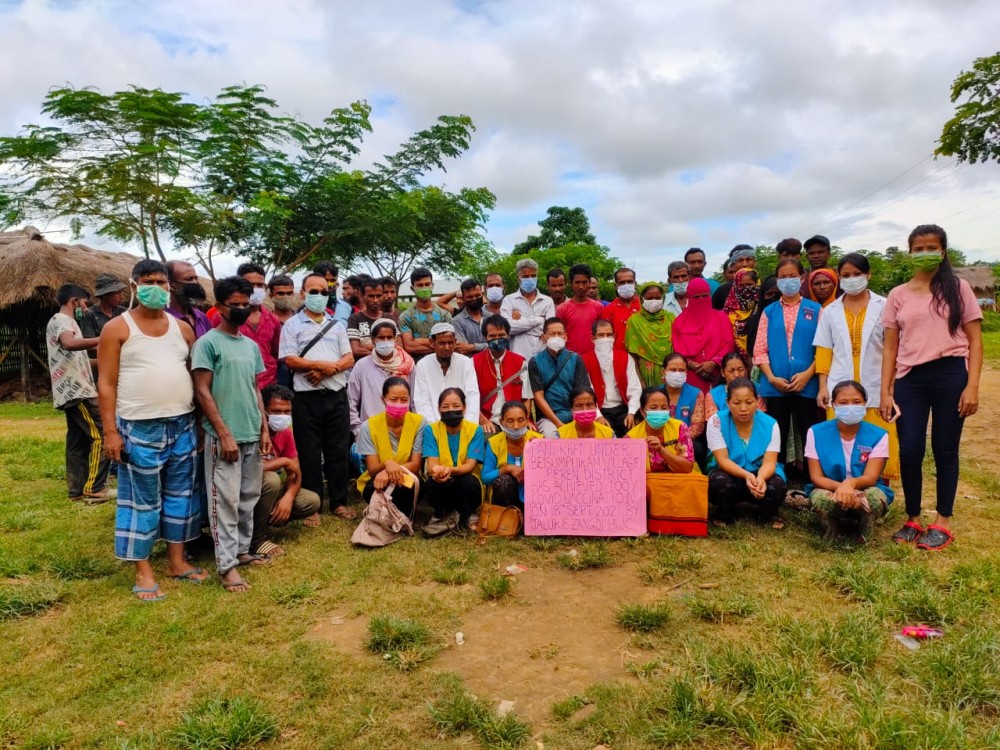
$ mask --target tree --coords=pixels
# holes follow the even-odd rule
[[[206,105],[186,102],[183,94],[135,87],[106,96],[93,89],[55,89],[48,94],[42,110],[57,124],[26,127],[23,136],[0,138],[0,218],[10,225],[29,217],[68,219],[77,235],[85,225],[124,243],[140,245],[148,258],[152,252],[165,259],[165,242],[189,249],[212,274],[212,253],[231,250],[276,269],[293,270],[324,258],[346,267],[361,267],[403,276],[418,261],[447,272],[463,261],[480,239],[479,231],[496,199],[486,188],[464,188],[455,193],[420,182],[424,176],[467,151],[475,127],[468,116],[443,116],[367,171],[349,169],[365,134],[371,131],[370,106],[362,101],[335,110],[318,126],[276,113],[277,103],[264,95],[263,86],[231,86]]]
[[[951,91],[951,102],[955,103],[964,98],[964,102],[957,106],[954,117],[947,121],[943,127],[936,155],[955,156],[959,162],[984,162],[989,160],[1000,161],[1000,52],[990,56],[976,59],[971,70],[961,72],[954,80]]]
[[[541,232],[537,235],[532,235],[514,247],[512,254],[517,255],[527,254],[534,250],[561,247],[568,245],[596,245],[596,240],[590,232],[590,223],[583,208],[571,208],[560,206],[552,206],[547,211],[547,217],[539,221]]]

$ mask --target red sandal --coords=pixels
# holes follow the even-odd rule
[[[948,529],[942,526],[935,524],[931,524],[917,540],[916,545],[918,549],[930,551],[942,551],[948,547],[954,539],[953,533]]]
[[[919,523],[912,521],[907,521],[900,530],[893,535],[892,539],[896,544],[912,543],[925,534],[925,529]]]

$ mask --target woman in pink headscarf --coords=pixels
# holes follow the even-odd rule
[[[688,304],[684,311],[677,317],[672,326],[672,338],[673,350],[686,358],[688,367],[687,382],[705,393],[718,381],[722,358],[727,354],[735,350],[733,327],[727,314],[712,308],[709,283],[701,278],[694,278],[689,282],[687,292]]]

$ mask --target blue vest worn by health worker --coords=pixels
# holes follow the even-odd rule
[[[671,404],[672,417],[685,423],[685,425],[690,426],[692,417],[696,406],[697,399],[701,392],[698,388],[687,383],[685,383],[682,388],[676,404]],[[667,395],[666,386],[664,385],[659,388],[665,394]],[[668,395],[668,404],[670,399]]]
[[[836,418],[811,427],[821,468],[825,477],[837,482],[843,482],[847,476],[843,446]],[[861,422],[855,440],[851,456],[851,476],[855,478],[861,477],[865,471],[869,455],[874,448],[887,434],[886,430],[867,422]],[[894,498],[894,493],[880,478],[875,486],[886,495],[887,503],[891,504]],[[805,489],[806,494],[810,494],[815,488],[813,484],[808,484]]]
[[[742,468],[755,474],[760,469],[776,423],[774,418],[758,410],[755,414],[751,436],[745,443],[740,437],[731,413],[727,410],[718,414],[722,435],[727,447],[729,458]],[[776,466],[775,474],[786,480],[784,469],[780,456]]]
[[[792,336],[792,342],[790,355],[780,299],[763,310],[768,322],[767,338],[769,363],[774,376],[789,380],[793,376],[808,369],[813,364],[815,357],[815,350],[813,342],[818,324],[821,309],[820,305],[810,300],[802,299]],[[761,379],[760,394],[765,397],[776,397],[792,395],[813,399],[818,395],[818,376],[814,375],[804,389],[796,394],[784,394],[775,389],[765,377]]]
[[[727,395],[727,386],[723,383],[712,388],[709,393],[715,405],[718,412],[724,411],[728,410]]]

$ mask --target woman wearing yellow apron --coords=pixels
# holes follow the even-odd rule
[[[708,511],[707,481],[695,462],[694,446],[687,426],[683,421],[670,417],[668,398],[660,388],[647,388],[643,392],[639,403],[645,419],[628,432],[627,438],[644,440],[647,445],[646,484],[648,516],[647,527],[650,533],[706,536]]]
[[[482,486],[479,478],[480,468],[485,458],[485,440],[482,428],[477,424],[465,420],[466,398],[462,389],[450,387],[443,390],[438,399],[439,421],[425,426],[423,444],[427,478],[424,488],[425,495],[433,510],[433,516],[424,529],[425,535],[436,536],[452,528],[475,525],[478,521],[477,512],[482,500]]]
[[[542,434],[529,430],[528,414],[522,401],[511,400],[502,406],[500,426],[502,431],[490,438],[487,443],[485,461],[481,476],[483,484],[490,488],[492,504],[508,507],[513,506],[523,510],[524,500],[524,488],[523,459],[525,447],[531,440],[541,438]]]
[[[865,420],[889,433],[889,457],[882,476],[887,480],[899,480],[899,447],[895,424],[884,421],[879,413],[882,376],[881,371],[883,356],[884,328],[882,322],[886,298],[867,290],[871,270],[869,260],[859,253],[849,253],[842,258],[837,268],[844,295],[832,302],[824,309],[819,321],[814,340],[816,351],[816,368],[819,378],[818,405],[826,410],[828,420],[835,418],[829,393],[833,386],[841,382],[853,380],[862,384],[869,395]]]
[[[416,479],[409,487],[405,486],[407,471],[412,475],[419,474],[422,462],[422,450],[425,422],[422,417],[410,411],[410,388],[406,378],[390,377],[384,381],[382,389],[383,411],[369,418],[360,426],[355,445],[356,452],[364,459],[366,470],[357,481],[357,487],[366,503],[376,490],[384,490],[390,483],[396,485],[391,500],[404,515],[412,516]]]
[[[588,438],[611,439],[615,437],[613,429],[609,425],[596,421],[602,418],[597,406],[596,394],[593,389],[588,386],[574,388],[569,395],[573,420],[558,429],[558,437],[564,439],[583,439]]]

